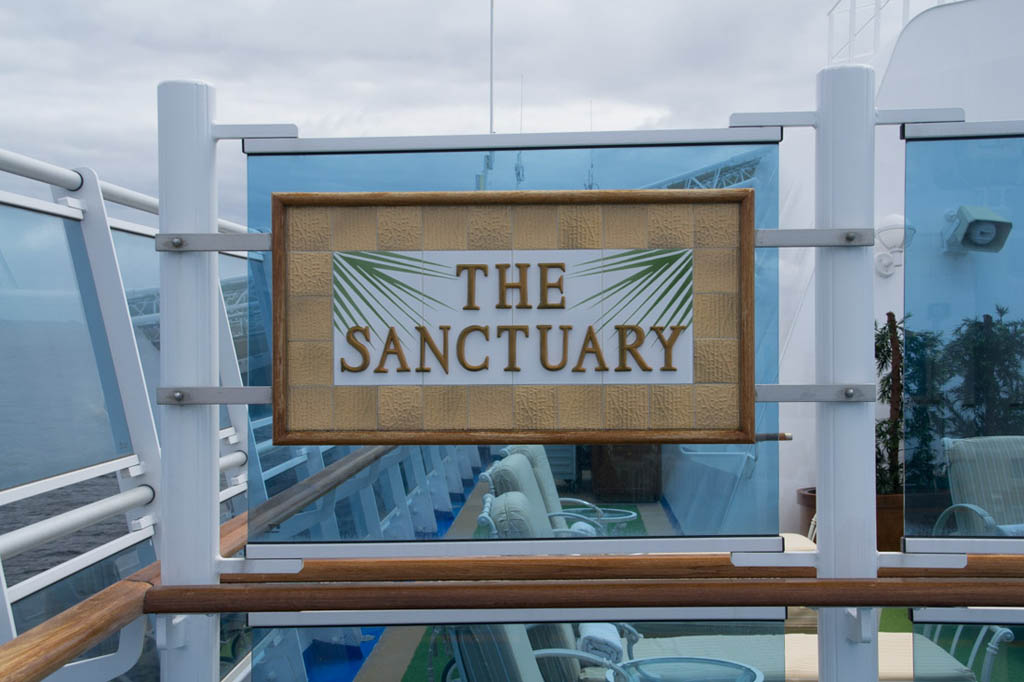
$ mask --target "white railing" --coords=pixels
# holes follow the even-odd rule
[[[861,60],[867,60],[880,51],[883,41],[895,36],[918,14],[932,7],[963,0],[835,0],[827,13],[828,27],[827,31],[828,43],[827,64],[850,63]]]

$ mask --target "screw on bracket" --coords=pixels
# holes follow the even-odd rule
[[[846,388],[843,392],[844,397],[848,399],[852,399],[855,395],[856,393],[854,389],[852,388]]]
[[[854,243],[857,239],[857,233],[850,231],[852,232],[847,232],[844,236],[846,243]]]
[[[182,402],[184,399],[184,393],[181,391],[175,391],[172,395],[173,400],[177,402]]]
[[[184,240],[180,237],[173,237],[170,241],[171,246],[175,248],[180,248],[185,244]]]

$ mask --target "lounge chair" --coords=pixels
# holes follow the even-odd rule
[[[933,535],[988,536],[1024,536],[1024,436],[990,436],[964,439],[943,439],[943,447],[948,461],[950,488],[953,504],[938,517],[933,529]],[[956,529],[953,533],[946,529],[951,518],[956,520]]]
[[[506,455],[523,454],[529,461],[547,511],[552,514],[568,511],[595,521],[605,528],[628,522],[637,519],[637,513],[629,510],[599,507],[582,499],[561,497],[559,495],[544,446],[540,445],[511,445],[501,451]]]

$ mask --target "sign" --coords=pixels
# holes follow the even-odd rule
[[[274,441],[281,444],[374,443],[472,443],[753,442],[753,190],[718,190],[280,194],[273,195],[274,275]]]

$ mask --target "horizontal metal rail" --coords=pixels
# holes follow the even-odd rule
[[[482,151],[602,147],[777,143],[782,140],[782,129],[776,125],[762,127],[677,130],[651,130],[473,135],[378,137],[348,138],[307,138],[243,139],[243,152],[247,154],[372,153],[418,152],[431,151]]]
[[[83,184],[83,178],[75,171],[58,166],[7,150],[0,149],[0,170],[72,191],[78,190]]]
[[[82,176],[76,171],[68,169],[0,148],[0,170],[19,176],[53,185],[71,191],[77,191],[83,184]],[[157,198],[128,189],[106,181],[100,181],[100,187],[103,197],[107,201],[153,214],[159,214],[159,203]],[[248,233],[248,227],[223,219],[218,219],[218,228],[221,232],[234,233]]]
[[[140,530],[131,532],[104,544],[87,551],[18,583],[8,587],[8,598],[13,603],[39,591],[79,571],[89,567],[106,558],[146,540],[154,536],[154,528],[149,526]]]
[[[139,458],[135,454],[75,470],[0,491],[0,506],[31,497],[115,472],[126,470],[139,464]]]
[[[154,490],[148,486],[143,485],[21,528],[0,535],[0,559],[8,559],[40,545],[60,538],[87,527],[112,516],[150,503],[154,497]]]
[[[874,229],[775,229],[755,231],[755,246],[766,248],[795,247],[857,247],[874,245]],[[272,250],[272,235],[268,233],[224,234],[181,234],[169,233],[156,236],[156,250],[161,252],[268,251]]]
[[[246,464],[248,458],[246,452],[238,450],[220,457],[219,462],[219,470],[223,472],[224,470],[236,467],[240,467]]]
[[[0,191],[0,205],[5,205],[63,218],[81,221],[84,216],[83,211],[79,208],[25,196],[5,191]]]

